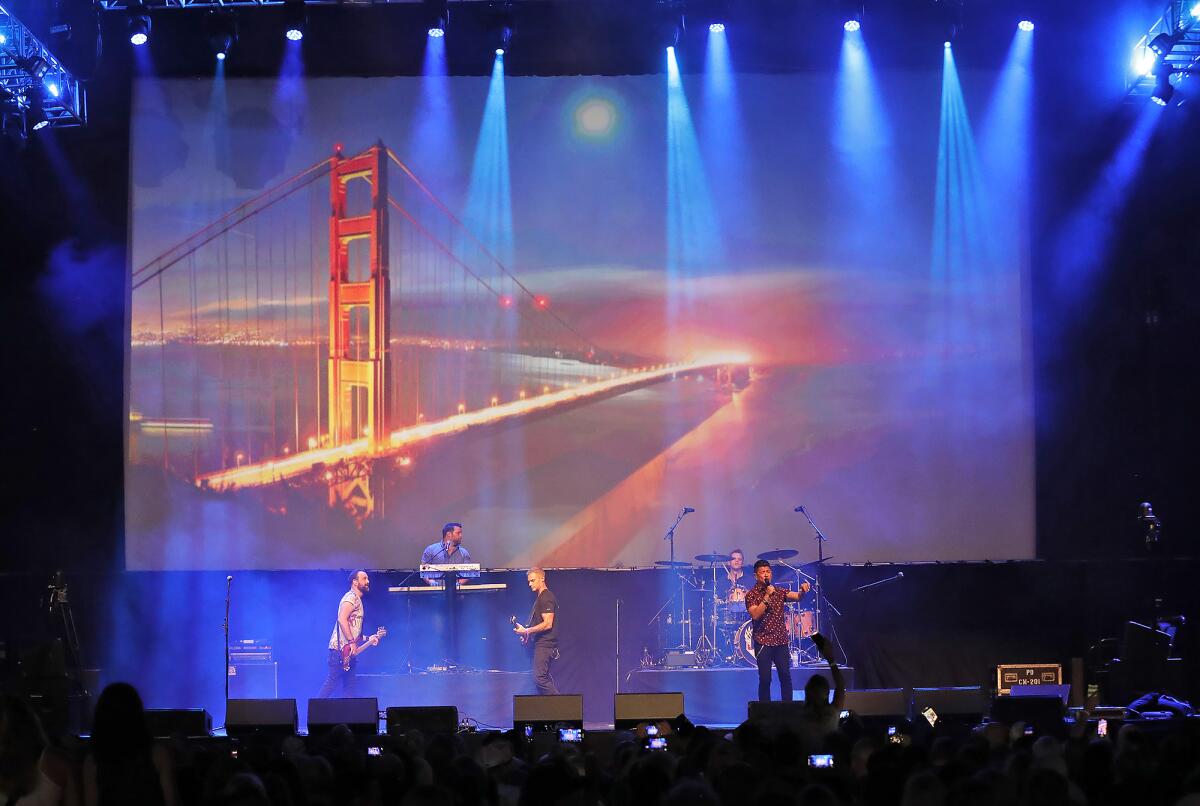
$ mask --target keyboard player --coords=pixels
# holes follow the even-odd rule
[[[439,564],[443,565],[472,563],[473,561],[467,548],[462,545],[463,528],[461,523],[451,522],[443,526],[441,540],[430,545],[423,551],[421,565]],[[425,572],[421,576],[427,585],[441,585],[444,574],[440,572]],[[479,572],[459,572],[460,585],[462,577],[477,577]]]

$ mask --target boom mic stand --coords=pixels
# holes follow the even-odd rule
[[[677,648],[682,649],[688,649],[686,618],[687,620],[685,579],[680,575],[679,605],[680,609],[680,616],[677,623],[680,630],[680,641]],[[662,539],[669,541],[670,551],[670,567],[674,573],[678,573],[675,567],[675,530],[686,515],[691,511],[689,507],[683,507]]]
[[[826,606],[833,614],[842,615],[825,597],[822,583],[824,566],[826,558],[823,551],[824,545],[827,540],[804,506],[800,505],[794,508],[794,512],[801,513],[812,527],[818,547],[818,555],[817,566],[815,570],[815,580],[816,630],[832,640],[836,645],[841,656],[842,664],[846,666],[846,655],[837,633],[835,624],[831,614],[828,631],[825,630],[824,617]]]

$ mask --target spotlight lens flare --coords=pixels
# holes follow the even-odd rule
[[[709,31],[712,33],[721,33],[725,31],[725,25],[720,22],[712,22],[709,27]]]
[[[440,38],[444,37],[445,33],[444,29],[440,27],[430,27],[427,32],[428,36],[432,38]]]
[[[945,41],[944,44],[944,49],[950,49],[952,46],[950,41]]]
[[[226,53],[224,52],[218,52],[216,55],[217,60],[220,61],[224,61],[226,58]]]
[[[1196,19],[1200,20],[1200,2],[1193,5],[1190,11],[1191,16]]]
[[[845,21],[843,28],[847,32],[855,32],[860,30],[861,26],[860,22],[858,20],[853,19]]]
[[[1018,24],[1018,28],[1022,31],[1029,32],[1033,31],[1035,26],[1033,22],[1029,20],[1021,20]]]
[[[1155,68],[1157,61],[1155,54],[1150,50],[1142,45],[1134,49],[1132,61],[1132,68],[1135,74],[1140,76],[1149,77],[1154,75]]]
[[[506,51],[502,48],[497,48],[495,51],[495,55],[498,57],[503,57]]]
[[[148,36],[144,33],[139,32],[130,36],[130,43],[137,46],[145,45],[148,40]],[[2,41],[4,37],[0,36],[0,41]]]
[[[297,28],[289,28],[285,34],[286,38],[291,41],[301,41],[303,38],[303,32]]]
[[[46,85],[48,91],[52,97],[57,98],[60,96],[61,91],[60,86],[53,82],[51,82]]]

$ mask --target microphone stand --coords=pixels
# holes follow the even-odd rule
[[[680,607],[680,617],[678,623],[680,630],[680,642],[677,648],[686,650],[688,644],[684,621],[686,617],[685,581],[681,574],[680,579],[679,601]],[[667,531],[663,539],[669,541],[670,549],[670,559],[672,571],[677,573],[674,566],[675,558],[675,530],[682,520],[688,513],[688,509],[683,507],[671,526]]]
[[[232,575],[227,576],[227,588],[225,600],[225,615],[223,625],[225,648],[224,661],[225,659],[224,672],[224,689],[226,704],[228,708],[229,692],[229,678],[230,658],[229,635]]]
[[[801,513],[812,527],[818,547],[818,558],[815,576],[816,630],[834,641],[842,657],[843,665],[846,665],[846,657],[838,636],[832,617],[830,621],[830,628],[828,634],[823,632],[823,620],[826,606],[833,607],[825,599],[822,582],[825,558],[823,550],[827,538],[821,531],[804,506],[800,504],[794,511]]]

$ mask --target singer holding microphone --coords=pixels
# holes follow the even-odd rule
[[[807,581],[801,584],[798,591],[786,591],[773,586],[771,565],[765,560],[759,560],[754,564],[755,586],[744,596],[747,610],[753,622],[752,633],[759,677],[758,700],[770,701],[771,666],[776,666],[783,701],[791,701],[793,691],[790,670],[790,658],[785,617],[786,601],[799,601],[812,588]]]

